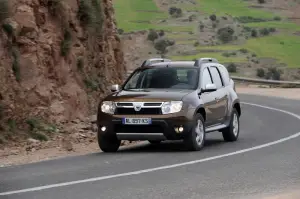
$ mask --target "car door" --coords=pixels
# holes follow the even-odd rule
[[[217,103],[216,105],[216,100],[215,100],[217,96],[216,93],[216,91],[212,92],[205,92],[201,94],[201,98],[204,104],[204,108],[206,113],[206,126],[211,126],[215,124],[215,121],[214,114],[216,111]],[[211,75],[208,67],[204,69],[200,80],[202,81],[201,85],[202,89],[205,89],[205,87],[207,84],[211,84],[213,83]]]
[[[217,91],[215,92],[216,102],[216,106],[214,110],[213,116],[212,116],[214,120],[218,123],[222,123],[225,121],[226,117],[228,102],[228,94],[225,88],[224,82],[222,79],[221,74],[217,66],[210,66],[210,68],[209,68],[211,73],[213,82],[216,86],[217,87]]]

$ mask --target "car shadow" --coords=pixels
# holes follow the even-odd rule
[[[188,151],[184,145],[185,144],[181,141],[164,141],[166,142],[162,142],[159,144],[151,144],[147,142],[143,142],[143,143],[122,148],[121,147],[117,153],[147,153],[147,152],[151,153],[155,153],[174,152],[186,152]],[[224,139],[207,139],[205,143],[204,150],[213,147],[224,145],[227,144],[222,140]]]

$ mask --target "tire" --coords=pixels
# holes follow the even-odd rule
[[[159,140],[147,140],[152,144],[160,144],[162,142]]]
[[[222,130],[223,139],[227,142],[232,142],[237,141],[238,137],[239,137],[240,125],[239,119],[239,115],[236,109],[234,108],[232,112],[230,123],[228,127]]]
[[[202,149],[204,147],[206,135],[205,126],[204,120],[202,115],[200,114],[196,114],[194,121],[193,127],[186,137],[184,138],[184,142],[186,146],[189,151],[198,151]],[[198,132],[197,134],[197,130],[199,130]]]
[[[106,135],[101,132],[98,131],[98,144],[100,148],[103,152],[116,152],[119,148],[121,143],[120,139],[119,141],[115,135]]]

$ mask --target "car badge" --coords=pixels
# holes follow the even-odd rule
[[[134,103],[134,110],[136,111],[140,111],[142,107],[142,103]]]

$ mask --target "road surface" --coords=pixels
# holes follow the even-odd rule
[[[220,132],[214,132],[208,135],[206,146],[202,151],[194,152],[189,152],[182,150],[182,142],[168,142],[158,145],[151,145],[147,143],[142,143],[131,147],[125,148],[114,154],[98,153],[82,156],[72,157],[24,165],[0,168],[0,198],[43,199],[133,199],[141,198],[146,199],[152,199],[161,198],[165,199],[178,198],[192,199],[221,198],[262,198],[269,195],[273,195],[300,189],[300,105],[299,101],[259,96],[242,95],[240,97],[243,102],[242,107],[241,128],[239,140],[233,143],[224,143]]]

